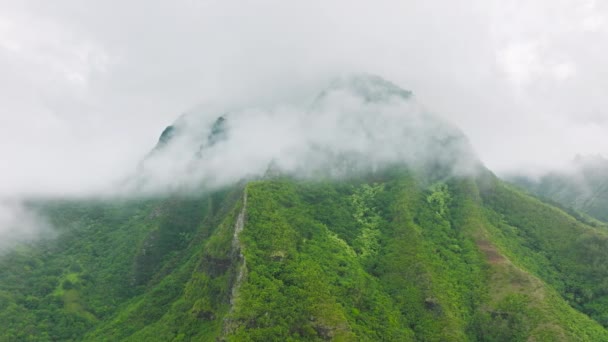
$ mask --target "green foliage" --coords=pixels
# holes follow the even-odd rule
[[[306,194],[315,184],[296,185],[292,182],[277,181],[253,183],[248,186],[247,227],[243,233],[248,271],[247,281],[241,286],[231,319],[237,323],[237,328],[227,336],[228,340],[323,340],[329,338],[339,340],[407,340],[412,338],[411,332],[377,279],[366,272],[353,247],[331,230],[331,221],[319,222],[313,217],[319,203],[308,200],[314,197]],[[374,211],[366,205],[381,190],[381,186],[364,186],[342,193],[344,200],[337,199],[324,210],[337,212],[348,211],[360,225],[378,225],[379,218],[372,218],[368,215]],[[319,196],[319,189],[314,189],[315,196]]]
[[[439,216],[445,216],[447,213],[449,205],[451,201],[451,197],[446,184],[441,183],[437,183],[430,187],[431,194],[427,196],[427,201]]]
[[[382,223],[382,217],[379,215],[378,210],[375,206],[377,197],[384,189],[383,185],[373,184],[374,185],[363,184],[360,188],[356,189],[351,198],[353,204],[354,212],[353,216],[355,220],[361,227],[359,235],[354,242],[354,246],[357,253],[362,258],[367,259],[376,256],[380,248],[380,241],[381,233],[380,226]]]
[[[487,173],[475,178],[418,178],[412,173],[396,168],[350,180],[308,182],[282,178],[251,182],[245,186],[192,197],[126,202],[58,202],[41,205],[60,231],[57,239],[21,247],[0,258],[0,341],[316,341],[325,340],[348,341],[608,341],[608,332],[596,322],[608,324],[608,234],[600,227],[592,227],[560,210],[505,185]],[[239,216],[244,218],[244,229],[235,237]]]

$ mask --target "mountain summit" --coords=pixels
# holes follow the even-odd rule
[[[234,109],[204,109],[184,115],[163,131],[155,148],[142,163],[138,175],[134,176],[136,187],[145,190],[150,188],[177,189],[198,186],[219,186],[245,179],[258,178],[264,175],[270,167],[283,173],[299,177],[346,177],[371,170],[381,169],[391,165],[405,165],[420,169],[433,170],[437,177],[477,172],[481,165],[463,133],[453,126],[423,110],[411,93],[377,76],[359,75],[336,79],[318,94],[310,105],[302,107],[280,103],[268,108],[249,107]],[[226,175],[219,180],[216,176],[219,172]]]
[[[364,99],[367,102],[384,102],[389,101],[393,98],[398,98],[404,100],[410,99],[413,95],[411,91],[407,91],[384,79],[376,75],[362,74],[357,75],[353,75],[336,79],[330,84],[328,88],[320,93],[317,99],[321,100],[327,95],[333,92],[340,91],[348,92],[356,97]]]

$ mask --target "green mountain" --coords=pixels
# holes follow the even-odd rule
[[[545,199],[556,202],[565,207],[574,209],[604,222],[608,222],[608,160],[600,156],[592,156],[584,157],[578,155],[565,170],[549,172],[537,179],[519,175],[507,178],[512,182]]]
[[[462,134],[431,118],[432,127],[447,127],[428,141],[416,139],[435,155],[399,163],[389,158],[386,163],[367,168],[359,159],[360,150],[343,153],[317,146],[316,152],[333,156],[332,163],[303,177],[300,168],[288,169],[279,161],[268,166],[263,175],[223,184],[210,189],[198,188],[148,197],[95,200],[46,200],[31,203],[56,226],[58,237],[19,246],[0,258],[0,341],[510,341],[608,341],[608,232],[601,226],[593,226],[506,183],[475,162]],[[228,114],[211,121],[191,153],[192,160],[203,160],[232,135],[230,122],[239,116]],[[388,97],[376,81],[356,85],[356,95],[363,89],[364,102],[391,101],[395,96],[409,99],[410,93],[398,90]],[[158,145],[148,158],[175,150],[170,146],[184,128],[178,125],[164,132]],[[146,173],[151,164],[144,162],[139,171]],[[348,171],[331,174],[335,168]],[[149,184],[150,177],[136,185]]]

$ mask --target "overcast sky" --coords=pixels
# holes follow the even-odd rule
[[[608,3],[604,1],[566,0],[510,1],[501,0],[455,1],[224,1],[180,0],[164,1],[0,0],[0,195],[31,193],[59,194],[72,193],[101,184],[132,169],[155,143],[162,129],[185,111],[207,101],[273,101],[314,89],[333,75],[349,72],[375,73],[411,91],[431,111],[457,125],[467,134],[483,162],[497,172],[558,166],[577,154],[608,154]]]

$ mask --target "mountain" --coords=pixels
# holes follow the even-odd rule
[[[537,179],[520,175],[509,177],[509,180],[536,195],[584,213],[604,222],[608,222],[608,160],[600,156],[577,156],[565,170],[549,172]]]
[[[240,122],[253,112],[246,110],[219,111],[215,117],[200,120],[196,130],[193,117],[183,117],[163,133],[156,148],[146,157],[126,186],[143,189],[145,196],[97,200],[44,200],[31,204],[56,227],[58,237],[16,247],[0,259],[0,341],[524,341],[607,341],[608,333],[608,231],[585,222],[498,179],[477,161],[464,135],[455,128],[410,106],[412,94],[375,77],[359,77],[334,83],[312,102],[296,125],[314,119],[334,129],[344,128],[349,134],[334,130],[335,136],[352,138],[341,145],[320,129],[323,125],[302,126],[302,131],[318,133],[294,142],[310,144],[293,151],[291,144],[279,145],[290,150],[286,156],[279,149],[247,159],[267,165],[231,173],[220,181],[187,187],[215,168],[205,165],[222,159],[227,167],[236,165],[229,147],[253,126]],[[173,180],[163,192],[150,192],[148,187],[161,180],[154,168],[159,161],[177,157],[178,167],[165,169]],[[295,163],[288,155],[295,154],[306,162]],[[270,136],[269,141],[278,144],[283,141]]]
[[[459,129],[426,111],[416,101],[412,94],[376,76],[356,75],[337,79],[313,98],[309,105],[278,105],[274,107],[217,105],[202,108],[197,111],[184,114],[173,124],[163,131],[155,148],[141,163],[136,174],[123,186],[127,189],[150,193],[173,191],[189,191],[194,188],[205,189],[229,185],[244,179],[258,178],[269,171],[292,175],[299,178],[342,178],[377,170],[393,165],[402,165],[435,179],[454,174],[472,174],[482,167],[467,139]]]

